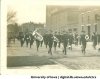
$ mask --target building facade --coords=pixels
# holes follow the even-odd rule
[[[47,6],[46,9],[46,26],[47,28],[52,30],[55,31],[59,31],[59,32],[63,30],[75,32],[78,32],[80,35],[81,31],[85,31],[91,38],[92,33],[95,32],[99,33],[100,35],[100,7],[94,6],[82,6],[84,7],[80,6],[82,7],[78,6]]]
[[[31,34],[34,30],[38,29],[38,32],[42,34],[44,34],[45,30],[45,28],[43,23],[39,23],[27,22],[28,23],[23,23],[20,27],[21,30],[19,31],[26,33],[27,32],[31,32]]]
[[[78,8],[74,8],[70,7],[66,8],[66,7],[59,6],[55,7],[55,6],[50,7],[52,6],[47,6],[47,9],[46,13],[47,11],[46,20],[46,26],[54,31],[58,31],[67,30],[69,29],[70,31],[72,27],[73,28],[75,29],[78,25],[78,11],[77,13]]]

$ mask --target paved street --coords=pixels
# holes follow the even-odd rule
[[[68,69],[76,69],[74,70],[83,69],[100,69],[100,52],[97,51],[99,50],[94,50],[92,47],[92,43],[90,42],[88,42],[86,51],[86,55],[84,56],[81,52],[81,48],[80,50],[81,46],[80,45],[78,46],[74,46],[73,44],[73,50],[68,50],[68,54],[66,55],[65,56],[62,52],[62,47],[60,48],[57,47],[57,52],[56,50],[55,52],[53,48],[53,55],[52,56],[47,53],[48,49],[46,49],[44,45],[41,48],[40,46],[38,53],[36,50],[35,42],[32,47],[33,48],[27,48],[24,44],[24,47],[20,47],[20,45],[19,41],[16,41],[16,43],[11,43],[7,50],[8,51],[7,55],[8,53],[8,66],[9,68],[14,67],[14,68],[18,67],[17,68],[30,66],[31,67],[39,67],[40,69],[43,68],[53,68],[60,69],[58,68],[65,69],[63,68]],[[100,47],[100,45],[98,46],[97,47],[97,48]]]

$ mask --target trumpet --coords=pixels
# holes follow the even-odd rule
[[[36,38],[34,39],[37,39],[39,41],[43,41],[43,39],[42,35],[37,32],[37,30],[35,30],[32,35]]]

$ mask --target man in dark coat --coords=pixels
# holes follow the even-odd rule
[[[43,40],[46,47],[47,49],[48,41],[48,34],[46,32],[43,37]]]
[[[80,43],[82,46],[82,54],[83,52],[85,56],[86,50],[85,52],[87,41],[85,37],[86,36],[85,31],[82,31],[82,33],[80,37]]]
[[[67,52],[66,48],[68,45],[68,32],[63,31],[62,40],[63,45],[64,49],[63,51],[66,56]]]
[[[30,33],[30,49],[33,44],[34,40],[34,35],[33,37],[32,33]]]
[[[78,33],[76,31],[74,39],[75,40],[75,44],[77,47],[78,43]]]
[[[68,36],[69,40],[68,43],[69,41],[69,49],[73,50],[72,49],[73,39],[73,34],[70,32]]]
[[[19,33],[19,37],[18,37],[20,41],[21,47],[23,47],[24,41],[24,34],[25,33],[21,32]]]
[[[58,32],[58,35],[56,35],[59,40],[58,46],[60,49],[61,41],[61,37],[62,39],[60,32]]]
[[[27,32],[25,35],[26,46],[27,48],[30,41],[29,33]]]
[[[41,41],[40,41],[36,39],[36,43],[37,51],[38,51],[40,44]]]
[[[58,44],[57,40],[54,39],[54,48],[56,52],[57,42]],[[55,38],[59,39],[57,37],[57,32],[55,32],[54,37]]]
[[[50,29],[50,32],[48,36],[48,45],[49,47],[48,54],[51,54],[52,56],[52,47],[54,38],[53,37],[52,31]]]
[[[98,34],[98,46],[100,43],[100,34]]]
[[[97,34],[95,33],[93,33],[92,38],[93,44],[93,48],[96,49],[97,41]]]
[[[41,48],[43,44],[43,40],[40,42],[41,46]]]

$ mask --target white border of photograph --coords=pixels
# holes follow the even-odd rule
[[[12,74],[16,75],[20,74],[23,75],[21,74],[26,75],[80,75],[78,74],[83,75],[98,75],[100,74],[100,70],[71,70],[55,69],[47,69],[49,70],[45,69],[47,70],[43,69],[44,70],[38,69],[24,69],[26,68],[18,69],[7,69],[7,40],[6,42],[7,36],[7,24],[6,20],[7,16],[7,7],[6,5],[7,1],[10,1],[8,0],[1,0],[1,28],[0,26],[1,30],[1,43],[0,47],[1,51],[1,74]],[[88,6],[86,5],[91,6],[95,6],[93,5],[97,6],[100,6],[100,1],[98,0],[83,0],[85,1],[78,0],[74,1],[76,0],[44,0],[45,4],[48,5],[76,5],[81,6],[85,5]]]

